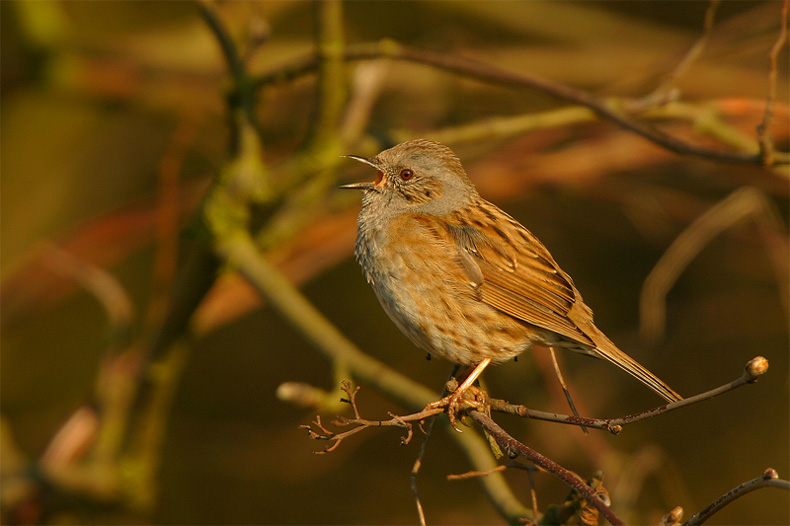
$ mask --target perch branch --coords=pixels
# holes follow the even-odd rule
[[[748,384],[756,382],[759,377],[768,370],[768,362],[765,358],[758,356],[748,362],[742,375],[737,379],[729,383],[703,393],[672,403],[618,418],[603,419],[572,416],[533,410],[521,405],[511,404],[503,400],[491,399],[486,400],[492,410],[528,418],[589,427],[606,430],[614,434],[620,434],[623,426],[638,421],[701,402]]]

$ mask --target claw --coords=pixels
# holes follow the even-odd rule
[[[457,426],[456,415],[459,406],[464,395],[473,385],[482,372],[491,362],[491,358],[485,358],[478,364],[475,367],[462,384],[457,387],[453,393],[435,402],[429,403],[426,409],[446,408],[451,425],[455,431],[459,432],[463,431]],[[475,404],[480,402],[469,402]]]
[[[461,410],[463,405],[468,405],[480,409],[483,405],[478,399],[482,397],[478,395],[472,397],[465,397],[466,394],[469,389],[479,390],[475,387],[468,387],[463,390],[459,388],[449,395],[441,399],[431,403],[426,406],[425,410],[443,408],[447,414],[451,425],[454,430],[458,432],[462,432],[458,424],[457,413]]]

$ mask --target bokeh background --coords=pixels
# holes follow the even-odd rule
[[[129,341],[140,341],[162,318],[162,293],[170,288],[177,263],[199,239],[192,219],[229,152],[225,94],[230,82],[216,41],[192,2],[20,2],[0,1],[2,52],[2,202],[2,321],[3,513],[6,522],[205,524],[405,524],[417,521],[408,478],[420,441],[401,447],[397,430],[371,430],[355,436],[328,455],[297,426],[311,422],[317,411],[278,400],[277,386],[293,380],[331,391],[338,385],[331,365],[227,268],[196,312],[168,406],[150,499],[105,499],[53,481],[43,468],[54,438],[77,409],[91,406],[98,371],[117,336],[111,329],[107,311],[79,281],[102,268],[129,300]],[[748,360],[763,354],[772,366],[759,383],[685,409],[632,425],[619,436],[500,416],[497,420],[522,441],[584,476],[603,468],[615,508],[629,524],[656,523],[660,516],[680,504],[688,517],[728,490],[772,467],[789,477],[787,269],[788,171],[674,155],[607,122],[579,122],[452,144],[481,193],[507,210],[543,240],[595,310],[597,323],[619,345],[686,396],[735,380]],[[349,44],[392,38],[409,45],[466,56],[608,96],[641,97],[656,88],[701,35],[707,2],[358,2],[344,4],[344,36]],[[329,190],[297,227],[265,252],[344,333],[368,353],[432,389],[439,390],[451,366],[439,360],[426,361],[386,318],[352,258],[358,198]],[[371,74],[379,86],[364,132],[384,144],[398,136],[430,136],[436,130],[493,117],[545,111],[567,105],[535,90],[498,88],[413,64],[380,62],[348,65],[351,96]],[[779,33],[781,2],[722,2],[713,31],[701,55],[678,81],[682,99],[753,139],[768,90],[768,54]],[[667,334],[652,348],[639,339],[639,295],[642,282],[669,245],[693,220],[744,185],[757,189],[782,223],[777,235],[747,219],[717,235],[686,268],[667,298]],[[247,44],[244,58],[251,74],[270,70],[313,50],[314,6],[311,2],[220,2],[215,8],[236,40]],[[443,427],[430,442],[419,485],[429,524],[503,523],[474,480],[446,481],[446,474],[467,472],[469,464]],[[288,159],[304,140],[314,116],[315,75],[261,88],[256,115],[269,165]],[[561,359],[582,414],[614,417],[651,407],[659,401],[649,390],[605,363],[566,353]],[[490,394],[543,410],[567,411],[541,350],[485,373]],[[789,524],[790,502],[782,490],[766,489],[744,497],[715,516],[710,524]],[[778,149],[788,149],[787,46],[779,55],[775,136]],[[364,417],[381,418],[407,409],[364,386],[358,397]],[[568,489],[548,474],[535,475],[540,508],[563,501]],[[702,144],[716,144],[700,124],[667,117],[666,130]],[[343,183],[371,175],[351,161],[337,172]],[[529,502],[526,473],[506,473],[520,499]],[[93,454],[88,447],[60,464],[79,465]]]

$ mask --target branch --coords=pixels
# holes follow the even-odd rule
[[[778,56],[787,41],[788,35],[788,12],[790,9],[790,0],[784,0],[781,15],[781,26],[780,33],[769,54],[769,91],[767,97],[765,110],[763,119],[757,130],[760,149],[760,155],[764,165],[769,166],[773,163],[776,154],[771,129],[773,121],[773,109],[776,97],[777,71],[778,67],[777,64]]]
[[[336,131],[339,127],[346,99],[345,64],[343,58],[344,39],[343,32],[342,3],[338,0],[320,0],[314,4],[316,32],[315,38],[318,75],[318,95],[313,118],[311,119],[308,142],[308,149],[319,151],[325,148],[338,156],[339,138]]]
[[[568,470],[520,442],[511,436],[487,415],[477,410],[472,410],[467,414],[489,433],[503,449],[512,455],[521,456],[552,473],[580,494],[602,514],[611,525],[620,525],[624,524],[601,499],[596,492],[574,473]]]
[[[514,72],[467,58],[408,47],[390,40],[383,40],[377,43],[361,44],[345,47],[345,61],[356,61],[386,58],[422,64],[490,84],[535,89],[559,99],[587,107],[600,117],[637,134],[654,143],[678,154],[686,154],[717,161],[738,162],[762,165],[764,161],[760,154],[707,148],[685,142],[631,117],[616,104],[596,97],[584,91],[534,76]],[[254,82],[257,87],[278,82],[288,81],[312,72],[318,68],[318,58],[313,54],[299,58],[284,67],[257,77]],[[790,155],[777,153],[770,165],[790,163]]]
[[[620,434],[623,426],[635,422],[704,401],[747,384],[753,383],[768,370],[768,361],[763,357],[758,356],[748,362],[741,377],[729,383],[703,393],[672,403],[618,418],[603,419],[572,416],[533,410],[521,405],[514,405],[502,400],[486,399],[492,410],[528,418],[589,427],[606,430],[614,434]]]
[[[678,82],[688,69],[701,55],[711,35],[716,12],[720,4],[720,0],[711,0],[705,14],[703,25],[703,33],[686,53],[682,59],[675,67],[662,84],[657,87],[652,93],[628,106],[630,110],[636,111],[650,107],[663,105],[676,99],[679,95]]]
[[[391,420],[370,420],[361,418],[356,402],[356,395],[359,390],[359,386],[352,389],[350,382],[344,381],[341,388],[349,398],[341,400],[351,406],[354,414],[353,418],[337,417],[333,424],[340,427],[355,426],[346,431],[340,433],[331,431],[322,424],[319,415],[315,421],[308,425],[301,425],[300,428],[307,430],[310,439],[330,441],[334,443],[322,450],[315,453],[322,454],[335,450],[344,439],[370,427],[399,427],[407,430],[407,434],[401,440],[401,444],[408,444],[413,436],[413,429],[412,422],[422,422],[428,418],[444,412],[443,408],[426,409],[419,412],[404,416],[399,416],[389,413]]]
[[[247,72],[241,56],[235,43],[217,14],[213,3],[209,0],[198,0],[199,12],[218,42],[232,79],[232,86],[229,95],[229,105],[232,109],[239,108],[243,110],[249,122],[255,122],[256,90]],[[235,129],[231,125],[231,130]]]
[[[790,490],[790,481],[778,479],[779,475],[774,469],[769,468],[764,471],[763,475],[759,477],[744,483],[724,494],[711,504],[690,518],[683,526],[694,526],[702,524],[717,512],[735,500],[752,491],[763,488],[770,487],[774,487],[787,490]]]

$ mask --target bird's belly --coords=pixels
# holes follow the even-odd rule
[[[387,250],[388,258],[379,258],[375,267],[366,269],[366,273],[382,306],[392,320],[413,343],[428,353],[459,364],[468,365],[479,363],[484,357],[496,362],[508,360],[526,349],[532,343],[522,323],[497,311],[476,299],[474,286],[464,278],[462,272],[456,272],[456,262],[437,251],[420,251],[413,248],[407,251]]]

